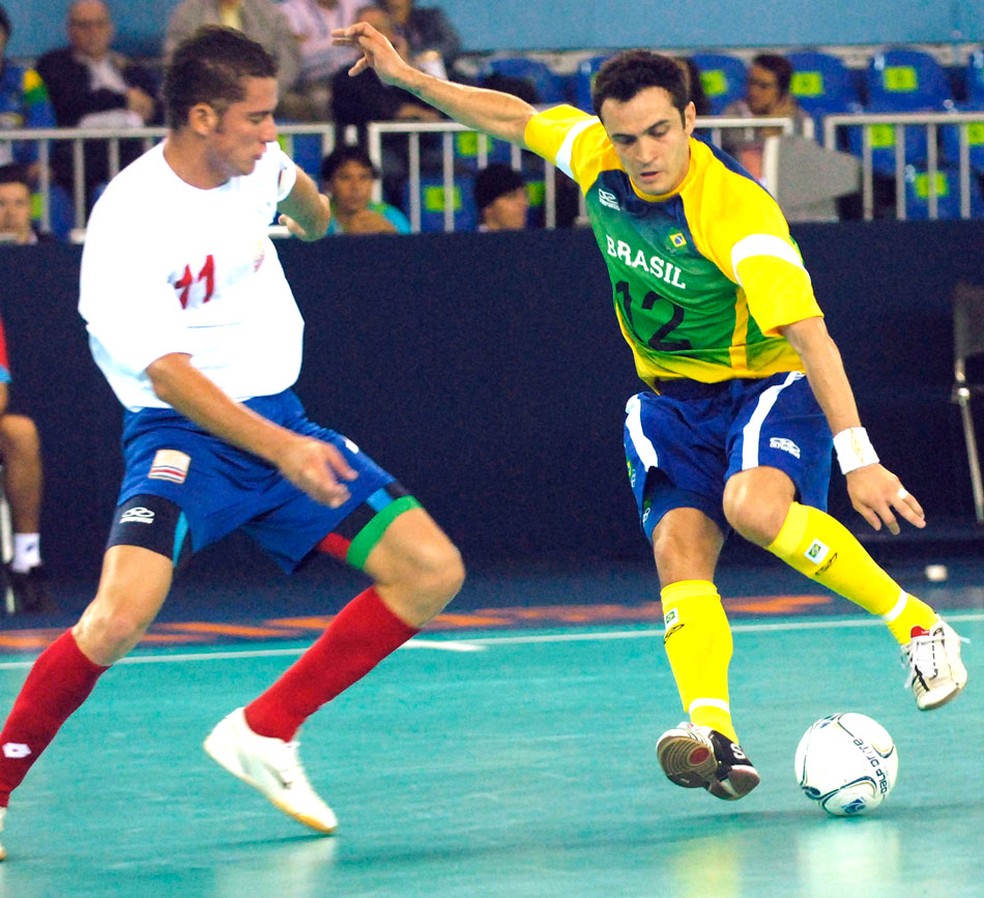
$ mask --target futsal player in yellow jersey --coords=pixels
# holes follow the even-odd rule
[[[577,181],[611,279],[616,317],[647,389],[628,401],[625,432],[626,457],[644,531],[653,545],[666,627],[665,646],[688,721],[663,734],[656,745],[659,762],[670,781],[726,799],[739,799],[758,784],[760,776],[737,741],[727,685],[733,638],[713,578],[725,535],[732,529],[806,575],[883,618],[908,660],[911,686],[919,709],[935,708],[957,695],[967,681],[957,634],[928,605],[903,590],[874,561],[851,533],[825,512],[833,444],[854,507],[874,528],[899,533],[898,515],[916,527],[925,527],[923,509],[896,476],[881,465],[862,424],[838,351],[827,330],[800,254],[775,200],[728,155],[692,137],[696,114],[677,62],[647,50],[615,55],[598,72],[593,89],[594,116],[564,105],[539,113],[517,97],[439,80],[408,67],[373,28],[361,23],[334,33],[337,44],[361,48],[363,56],[350,71],[354,78],[371,66],[383,81],[402,87],[465,125],[531,149]]]

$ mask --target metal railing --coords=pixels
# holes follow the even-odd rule
[[[961,217],[968,218],[972,216],[971,181],[975,176],[970,159],[970,128],[984,125],[984,111],[972,112],[901,114],[831,114],[824,119],[822,145],[829,149],[838,149],[838,131],[845,127],[861,127],[861,179],[862,215],[869,220],[875,213],[874,179],[870,125],[889,125],[895,129],[895,211],[898,218],[906,219],[906,176],[910,173],[905,156],[905,136],[907,128],[922,127],[927,131],[928,217],[938,218],[939,204],[936,175],[942,168],[938,146],[939,128],[950,125],[959,129],[959,152],[957,161]],[[87,203],[85,177],[86,144],[95,141],[106,142],[109,176],[113,176],[120,169],[121,141],[139,140],[147,150],[167,133],[163,127],[112,130],[94,129],[13,129],[0,132],[0,141],[33,141],[38,144],[41,167],[39,189],[42,199],[41,225],[48,230],[51,226],[51,160],[54,141],[71,144],[73,175],[71,195],[75,229],[85,230]],[[414,231],[421,230],[421,138],[425,135],[441,135],[441,176],[444,189],[444,230],[455,230],[454,189],[456,172],[455,135],[472,130],[453,122],[427,123],[371,123],[366,127],[369,154],[385,177],[386,157],[382,150],[385,135],[407,135],[408,216]],[[697,127],[709,133],[711,141],[719,145],[726,130],[752,131],[759,128],[779,128],[786,134],[795,133],[794,119],[781,117],[753,118],[710,116],[698,118]],[[291,154],[295,138],[308,135],[319,135],[321,156],[333,150],[337,139],[334,123],[329,123],[280,125],[279,131],[287,151]],[[544,162],[544,224],[548,229],[556,226],[556,190],[553,166]],[[474,163],[481,168],[488,160],[487,143],[479,139]],[[512,167],[521,168],[522,151],[513,145],[510,156]],[[382,197],[382,184],[376,182],[374,199]],[[355,139],[351,128],[342,138],[348,143]],[[775,189],[768,182],[769,172],[764,173],[765,187]]]
[[[894,150],[895,211],[898,220],[907,219],[906,179],[913,174],[914,168],[906,158],[906,131],[911,128],[922,128],[926,135],[927,148],[925,161],[927,178],[927,203],[929,219],[937,219],[939,211],[939,184],[937,176],[942,169],[940,151],[939,128],[953,126],[958,132],[957,176],[960,194],[960,216],[965,219],[972,216],[971,195],[971,179],[975,176],[970,159],[970,128],[984,125],[984,111],[969,112],[911,113],[858,113],[829,115],[824,118],[823,145],[829,149],[836,149],[838,145],[838,129],[845,127],[861,128],[862,191],[862,213],[865,220],[870,220],[875,212],[873,151],[871,126],[887,125],[893,128]]]

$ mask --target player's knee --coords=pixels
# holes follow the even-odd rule
[[[40,452],[40,439],[36,425],[32,419],[22,415],[10,414],[4,416],[2,429],[0,429],[0,446],[4,455],[8,457],[15,455],[22,457],[37,456]]]
[[[96,663],[106,665],[114,663],[126,655],[140,640],[152,622],[125,609],[116,608],[112,609],[90,606],[76,626],[74,631],[80,650]]]
[[[459,551],[448,539],[442,537],[419,543],[401,559],[397,576],[407,587],[409,593],[414,597],[415,611],[422,618],[429,619],[441,611],[461,589],[465,576],[465,568]]]
[[[788,506],[782,507],[777,503],[771,503],[763,500],[762,496],[756,496],[748,484],[735,485],[730,481],[724,495],[723,504],[724,514],[731,527],[740,535],[756,545],[767,546],[773,541],[781,528]]]

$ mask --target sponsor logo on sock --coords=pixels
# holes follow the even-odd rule
[[[788,438],[776,437],[772,437],[769,444],[771,448],[786,452],[798,459],[801,457],[801,451],[797,444]]]
[[[24,759],[32,754],[31,750],[27,744],[8,742],[3,745],[2,749],[4,756],[10,759]]]
[[[137,523],[152,524],[155,519],[155,511],[142,506],[138,506],[126,510],[120,517],[119,524],[130,523]]]
[[[814,540],[804,554],[807,559],[817,565],[821,564],[827,556],[830,551],[830,547],[818,540]]]

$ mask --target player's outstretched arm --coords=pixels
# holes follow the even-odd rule
[[[333,44],[360,49],[363,55],[348,72],[352,77],[357,76],[371,67],[385,83],[400,87],[468,127],[525,147],[524,136],[526,125],[536,111],[532,106],[519,98],[502,92],[463,85],[441,79],[420,71],[403,60],[389,41],[368,23],[359,22],[349,27],[332,31]]]
[[[827,330],[822,318],[816,317],[796,322],[783,328],[783,334],[800,356],[809,382],[834,434],[838,460],[847,480],[847,488],[853,506],[875,530],[880,530],[883,521],[893,535],[901,530],[893,509],[914,526],[921,528],[925,526],[924,512],[917,500],[905,490],[897,476],[881,465],[861,425],[856,403],[839,351]]]
[[[309,241],[317,240],[325,235],[331,218],[330,204],[328,198],[319,192],[315,182],[298,166],[295,184],[290,193],[278,206],[280,212],[279,223],[287,228],[290,233],[302,240]]]
[[[172,353],[155,360],[146,370],[157,396],[173,408],[212,434],[267,461],[278,468],[285,477],[317,501],[336,508],[350,497],[345,481],[357,476],[335,447],[315,439],[296,434],[255,413],[247,407],[234,401],[211,380],[192,366],[188,354]]]

